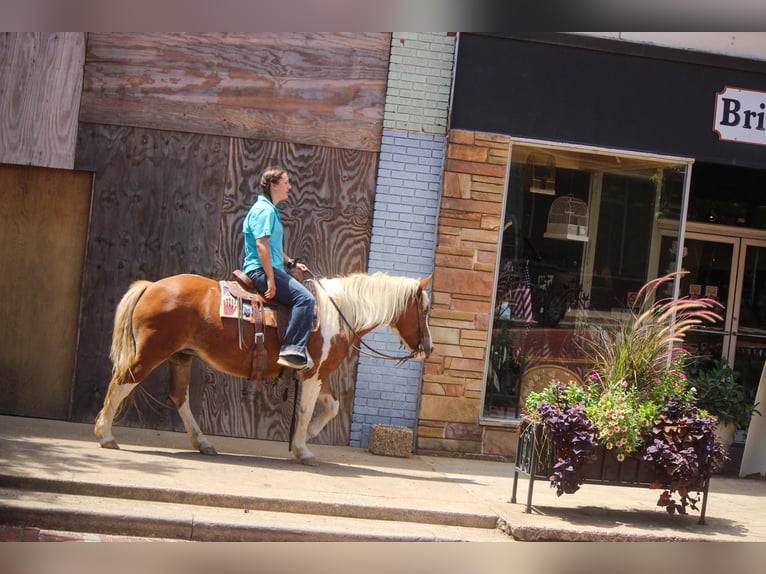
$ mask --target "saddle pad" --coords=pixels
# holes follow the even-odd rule
[[[220,304],[219,315],[223,318],[240,318],[248,321],[252,323],[256,322],[254,310],[257,304],[254,305],[252,298],[259,298],[257,294],[246,293],[235,281],[223,281],[219,281],[220,287]],[[263,326],[278,327],[277,310],[264,305],[263,312]]]

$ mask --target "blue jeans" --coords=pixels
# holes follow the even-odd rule
[[[292,309],[280,353],[297,353],[307,357],[306,350],[307,341],[311,330],[315,300],[313,295],[298,281],[286,272],[275,268],[274,275],[276,286],[276,294],[273,300],[288,306]],[[265,293],[267,286],[267,276],[263,269],[259,268],[248,274],[261,294]]]

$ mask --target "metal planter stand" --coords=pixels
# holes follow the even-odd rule
[[[546,448],[541,425],[535,424],[523,419],[520,427],[514,475],[511,503],[517,503],[517,491],[519,474],[529,477],[525,513],[531,513],[534,484],[537,479],[548,482],[555,462],[554,454],[550,448]],[[585,484],[597,484],[649,488],[654,481],[653,465],[632,459],[627,459],[623,462],[617,461],[611,452],[600,446],[601,451],[597,459],[584,467]],[[697,491],[703,493],[698,524],[702,525],[706,524],[705,519],[710,476],[704,478]]]

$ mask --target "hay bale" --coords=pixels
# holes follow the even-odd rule
[[[392,425],[373,424],[371,427],[368,448],[373,454],[400,457],[407,457],[411,456],[413,445],[413,433],[411,429],[404,427]]]

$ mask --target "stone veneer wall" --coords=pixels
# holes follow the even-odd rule
[[[446,451],[450,453],[513,456],[516,446],[516,428],[479,424],[487,341],[491,324],[491,310],[503,200],[509,159],[509,140],[507,136],[451,130],[449,136],[437,233],[431,326],[435,349],[425,366],[417,432],[418,452]]]
[[[438,210],[446,145],[446,129],[454,59],[455,35],[447,33],[393,33],[389,69],[368,268],[369,272],[383,271],[395,275],[422,278],[432,273]],[[423,370],[423,363],[412,360],[397,368],[392,362],[363,355],[359,358],[351,426],[350,446],[367,447],[372,424],[388,424],[406,427],[415,431]],[[387,328],[379,328],[365,337],[365,341],[374,348],[393,355],[403,354],[398,337]]]

